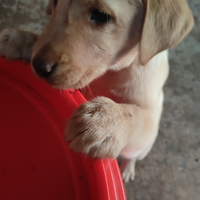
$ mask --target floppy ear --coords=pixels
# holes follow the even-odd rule
[[[188,34],[192,27],[194,23],[192,13],[188,6],[186,0],[143,0],[144,5],[146,9],[146,13],[143,27],[140,45],[140,61],[143,66],[153,57],[160,52],[167,49],[171,48],[175,46]]]
[[[49,15],[53,14],[52,13],[53,1],[54,0],[49,0],[48,3],[46,10],[46,13]]]

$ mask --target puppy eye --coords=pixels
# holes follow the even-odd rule
[[[58,0],[53,0],[54,4],[54,7],[56,7],[58,2]]]
[[[95,9],[92,13],[90,19],[90,21],[93,21],[98,24],[104,24],[110,21],[111,17],[111,16],[105,13],[98,11],[100,10]]]

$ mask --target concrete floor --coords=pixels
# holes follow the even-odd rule
[[[162,118],[159,135],[155,144],[149,155],[142,161],[137,163],[136,172],[136,177],[135,181],[125,185],[128,200],[200,200],[200,0],[188,0],[189,5],[193,12],[195,21],[195,25],[189,36],[180,44],[174,49],[170,51],[170,62],[171,70],[169,78],[165,87],[165,99],[164,112]],[[8,26],[14,27],[39,33],[47,22],[48,18],[44,12],[47,0],[0,0],[0,30]]]

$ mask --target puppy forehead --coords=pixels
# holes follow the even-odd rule
[[[119,9],[119,7],[125,4],[125,5],[130,4],[132,4],[134,2],[139,2],[137,1],[141,2],[143,0],[64,0],[60,1],[63,2],[65,4],[69,4],[70,2],[73,3],[71,2],[76,2],[80,4],[81,5],[83,5],[84,2],[86,5],[91,4],[97,4],[97,3],[101,4],[106,5],[111,8],[115,9]]]
[[[83,3],[83,1],[86,5],[90,5],[99,4],[103,6],[107,6],[105,7],[109,8],[113,10],[117,10],[121,8],[120,7],[130,1],[135,1],[133,0],[71,0],[73,1],[77,1],[81,3]],[[136,1],[138,0],[134,0]]]
[[[105,10],[106,11],[111,14],[114,13],[116,17],[121,17],[125,16],[130,15],[130,12],[134,9],[138,7],[138,5],[143,5],[142,0],[85,0],[91,3],[91,1],[94,5],[95,3],[101,5]]]

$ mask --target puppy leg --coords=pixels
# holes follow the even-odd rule
[[[103,97],[99,97],[82,105],[75,111],[70,119],[69,119],[65,133],[66,138],[70,143],[70,147],[77,152],[81,152],[89,156],[103,159],[108,158],[116,158],[120,153],[123,148],[131,141],[139,141],[139,139],[142,135],[141,131],[144,123],[144,115],[141,109],[134,105],[122,104],[118,104],[111,100],[107,98]]]
[[[113,158],[117,157],[122,149],[127,143],[128,137],[126,120],[123,115],[123,112],[118,104],[107,98],[103,97],[99,97],[82,105],[75,111],[70,119],[69,119],[65,133],[66,139],[70,142],[70,146],[74,151],[81,152],[88,155],[89,157],[105,159],[106,158]]]
[[[31,58],[32,48],[36,41],[38,37],[36,34],[19,30],[16,30],[12,28],[6,28],[8,29],[4,29],[0,34],[0,56],[4,56],[8,59],[19,59],[23,60],[27,62],[30,61]]]
[[[125,182],[129,182],[129,180],[133,181],[135,177],[135,169],[136,159],[123,159],[123,160],[120,166],[120,170],[122,175],[122,177],[124,181]]]
[[[135,171],[134,169],[136,160],[142,160],[150,150],[154,142],[157,135],[160,116],[160,109],[154,111],[146,109],[143,109],[133,104],[118,104],[108,98],[100,97],[81,105],[75,112],[69,120],[65,132],[66,140],[70,142],[69,146],[75,151],[83,153],[90,157],[103,159],[110,158],[115,158],[119,155],[130,160],[124,160],[121,166],[122,175],[125,182],[127,182],[134,179]]]

